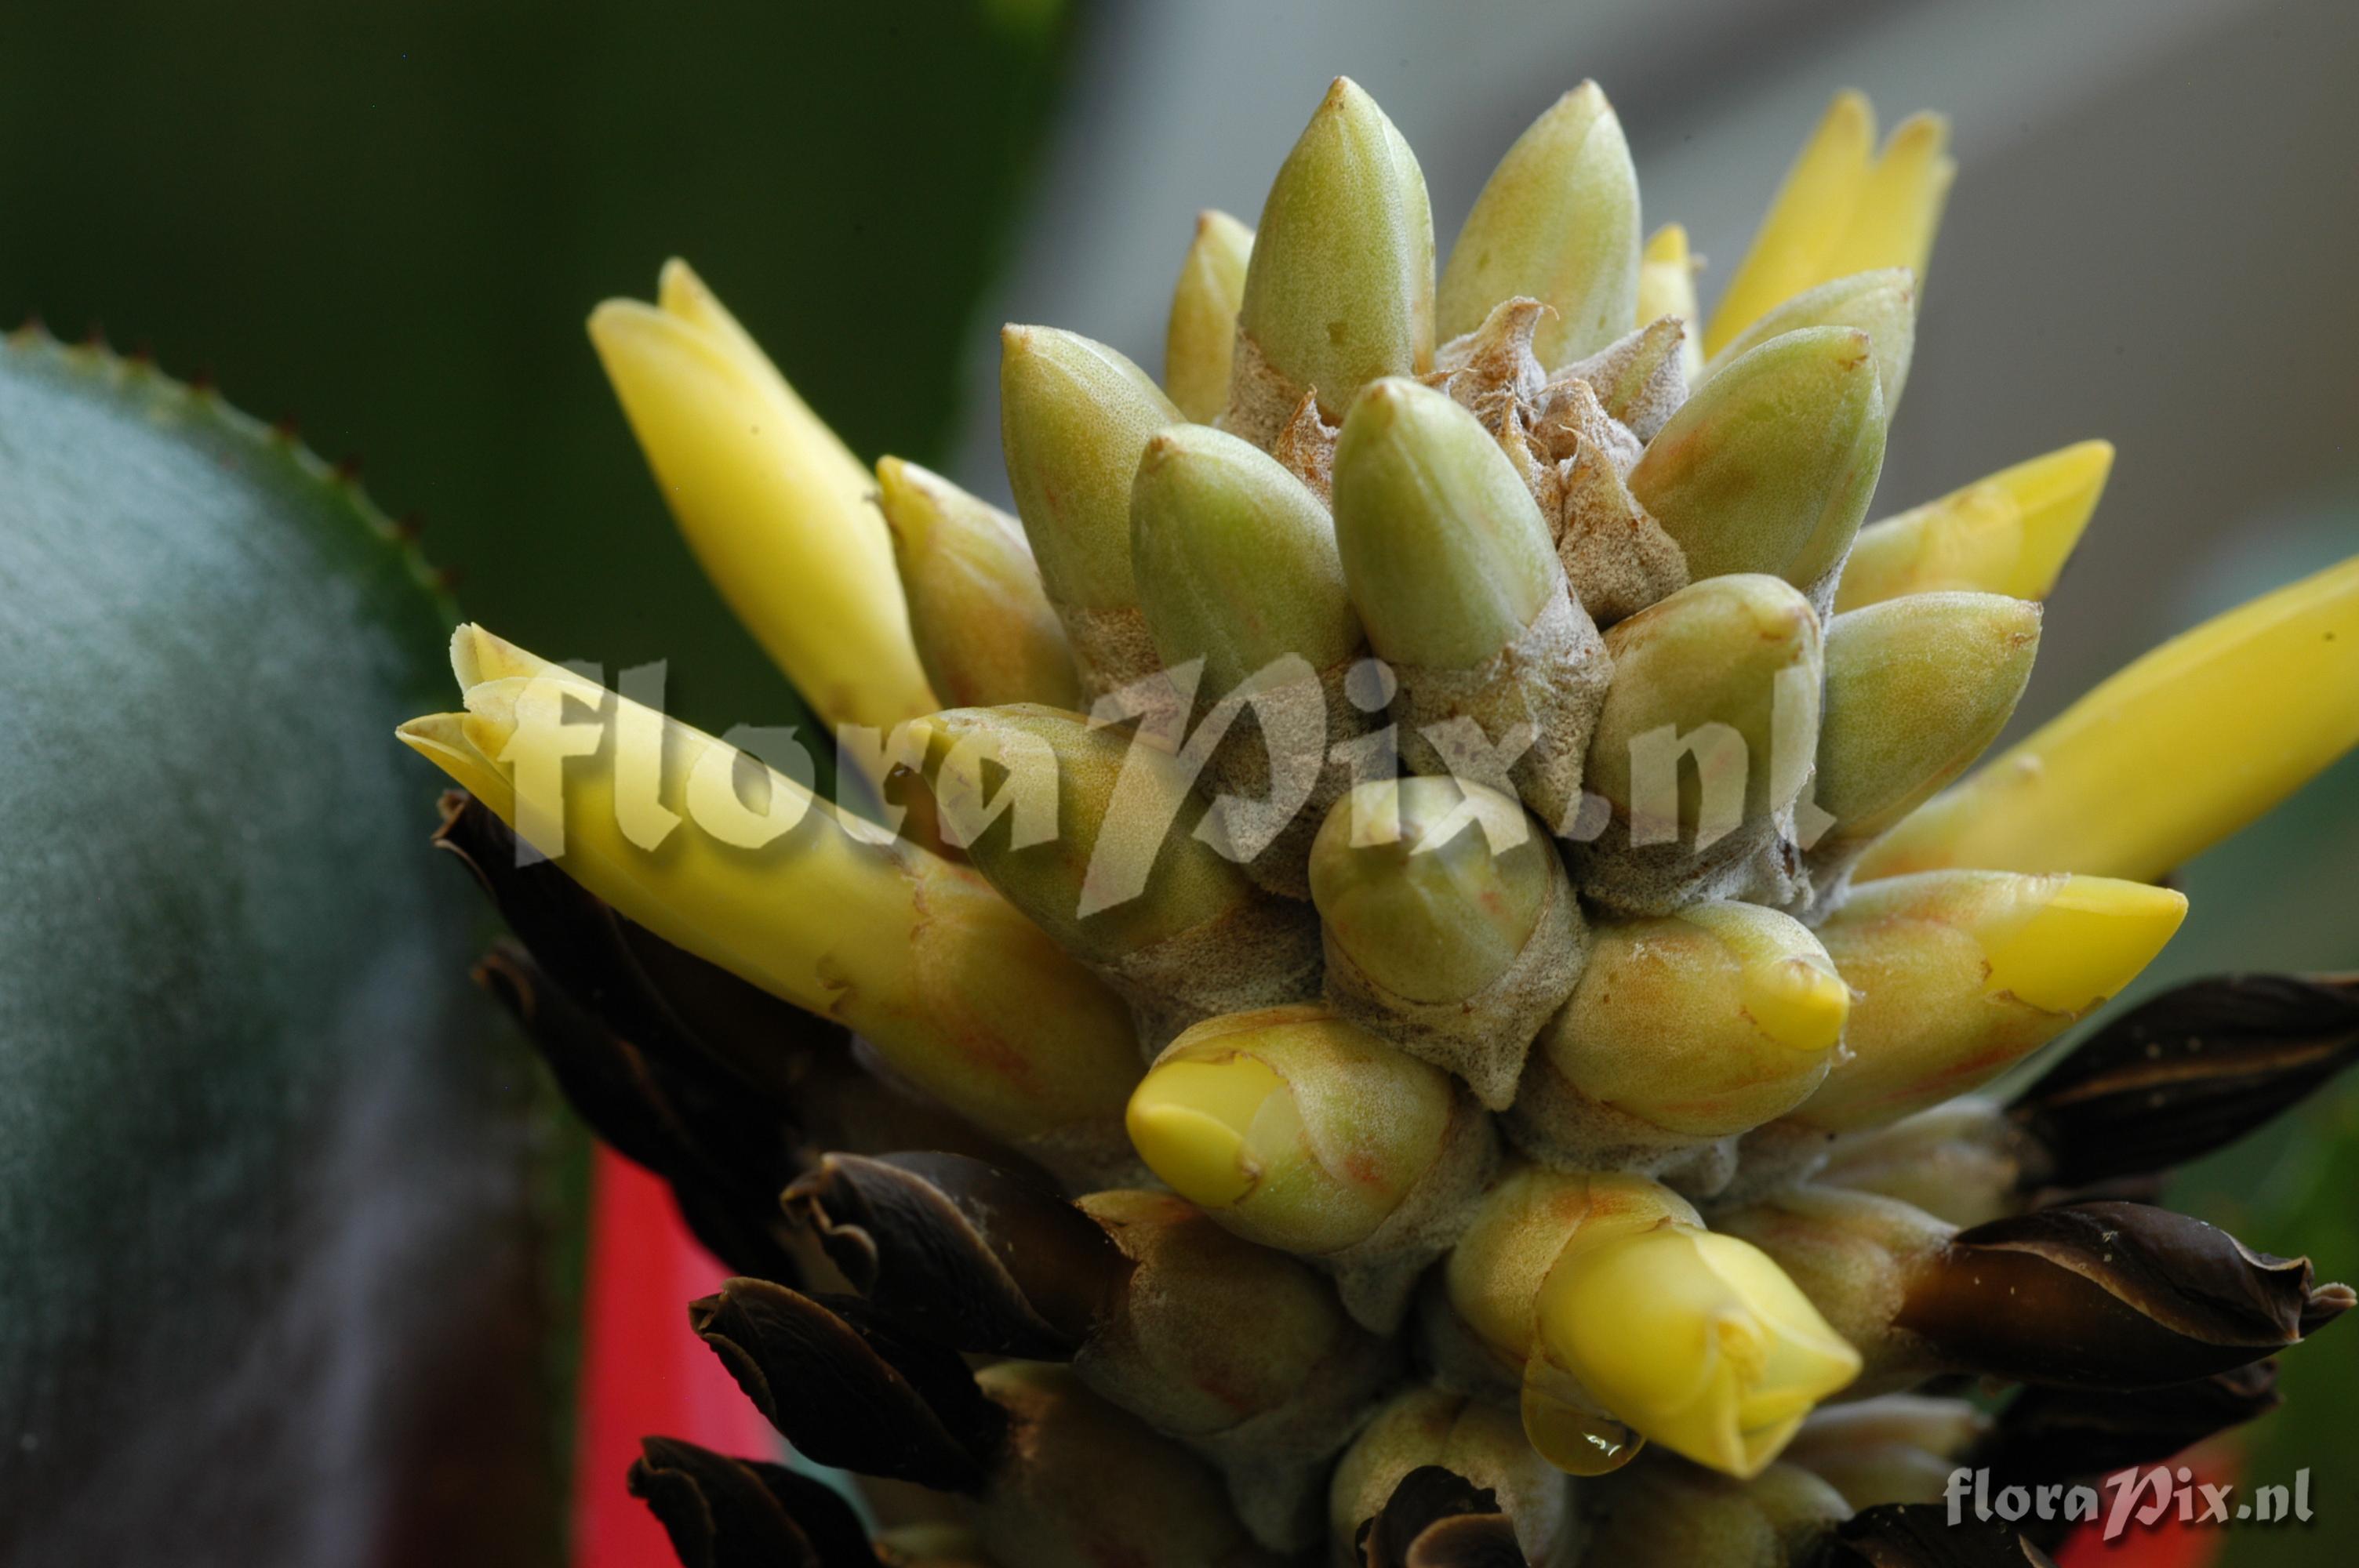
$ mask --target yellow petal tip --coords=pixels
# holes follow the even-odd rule
[[[1288,1086],[1277,1073],[1256,1058],[1241,1054],[1216,1061],[1170,1061],[1151,1070],[1134,1093],[1125,1116],[1129,1135],[1142,1160],[1180,1195],[1207,1210],[1232,1207],[1252,1191],[1260,1174],[1247,1141],[1263,1107]]]
[[[1816,1054],[1832,1049],[1841,1037],[1851,1009],[1851,989],[1825,963],[1797,956],[1754,967],[1746,975],[1744,1007],[1758,1027],[1776,1044],[1803,1054]]]
[[[2169,889],[2106,877],[2067,876],[2037,912],[1985,949],[1989,989],[2049,1011],[2077,1014],[2115,995],[2156,957],[2182,923],[2188,903],[2183,894]]]

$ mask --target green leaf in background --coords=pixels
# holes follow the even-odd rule
[[[142,365],[23,331],[0,345],[0,810],[8,827],[0,925],[0,1561],[14,1563],[547,1563],[558,1545],[555,1469],[521,1053],[495,1045],[465,974],[473,920],[462,881],[427,849],[432,784],[389,737],[394,723],[442,699],[446,610],[413,552],[356,490],[298,446]]]
[[[293,413],[318,450],[364,458],[372,487],[397,514],[419,513],[429,555],[459,574],[468,614],[535,651],[619,667],[669,660],[670,710],[709,730],[800,722],[793,697],[689,557],[598,367],[583,323],[600,298],[647,296],[667,255],[689,258],[823,417],[866,460],[889,450],[939,467],[962,409],[963,355],[996,346],[973,319],[1049,122],[1071,26],[1060,0],[924,0],[895,5],[691,0],[654,9],[631,0],[382,0],[363,7],[244,0],[217,14],[165,0],[127,0],[109,8],[19,7],[0,62],[0,325],[36,312],[66,337],[101,322],[117,343],[146,343],[176,372],[208,365],[243,405],[270,417]]]
[[[2235,841],[2233,849],[2197,862],[2184,880],[2192,907],[2237,912],[2216,923],[2217,937],[2173,958],[2180,969],[2271,968],[2349,970],[2359,966],[2359,931],[2348,872],[2359,871],[2359,821],[2348,806],[2359,790],[2359,756],[2346,759]],[[2313,1258],[2321,1278],[2359,1281],[2359,1076],[2347,1075],[2293,1116],[2181,1173],[2168,1201],[2227,1228],[2255,1249]],[[2221,1568],[2340,1568],[2349,1561],[2359,1497],[2359,1446],[2351,1440],[2350,1415],[2359,1405],[2359,1353],[2338,1327],[2280,1357],[2280,1386],[2287,1402],[2245,1434],[2242,1487],[2293,1482],[2297,1469],[2310,1469],[2311,1523],[2231,1526],[2223,1532]],[[2190,919],[2190,935],[2206,938],[2215,927]]]

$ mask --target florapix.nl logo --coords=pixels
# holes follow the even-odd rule
[[[2201,1479],[2187,1465],[2159,1465],[2122,1470],[2095,1484],[1994,1487],[1988,1470],[1960,1468],[1950,1473],[1944,1493],[1949,1524],[1956,1526],[1967,1521],[2094,1523],[2104,1541],[2118,1540],[2133,1528],[2152,1529],[2166,1523],[2200,1527],[2305,1524],[2312,1519],[2310,1468],[2299,1469],[2289,1483],[2261,1485],[2241,1492],[2234,1483]]]

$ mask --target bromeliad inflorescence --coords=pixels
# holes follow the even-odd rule
[[[1110,348],[1051,328],[1007,329],[1001,391],[1014,518],[909,462],[857,463],[683,264],[665,269],[658,303],[601,306],[590,330],[676,518],[729,600],[840,741],[842,807],[785,754],[763,761],[470,626],[453,643],[465,708],[401,731],[459,782],[440,840],[475,866],[519,937],[484,967],[600,1132],[663,1175],[737,1279],[690,1319],[777,1426],[810,1458],[955,1494],[945,1518],[869,1534],[836,1496],[786,1470],[654,1439],[632,1476],[690,1563],[1762,1563],[2037,1560],[2013,1529],[1941,1536],[1918,1515],[1958,1462],[2043,1479],[2157,1456],[2268,1406],[2270,1357],[2350,1306],[2351,1292],[2127,1195],[2288,1106],[2354,1054],[2359,1002],[2348,982],[2232,978],[2162,996],[2007,1105],[1974,1095],[2131,982],[2175,932],[2186,902],[2157,880],[2269,807],[2359,739],[2359,560],[2279,590],[2162,646],[1961,784],[2025,688],[2046,596],[2099,498],[2112,449],[2083,442],[1865,527],[1951,167],[1939,118],[1912,116],[1878,148],[1864,99],[1837,99],[1706,322],[1682,230],[1646,237],[1621,127],[1593,84],[1566,94],[1506,154],[1440,271],[1418,162],[1364,92],[1338,81],[1277,175],[1257,230],[1207,213],[1182,267],[1162,384]],[[1959,1373],[2031,1386],[1995,1412],[1952,1396]]]

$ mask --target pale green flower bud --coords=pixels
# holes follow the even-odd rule
[[[1830,1483],[1802,1466],[1779,1461],[1745,1480],[1680,1463],[1650,1461],[1614,1479],[1613,1493],[1602,1502],[1591,1559],[1625,1568],[1779,1568],[1806,1560],[1826,1530],[1850,1516],[1849,1503]]]
[[[1549,107],[1514,144],[1486,182],[1454,244],[1437,293],[1438,330],[1445,341],[1475,330],[1499,302],[1520,296],[1537,299],[1553,313],[1540,322],[1532,345],[1539,362],[1552,369],[1596,351],[1629,332],[1636,306],[1640,256],[1639,196],[1635,170],[1619,122],[1597,84],[1587,81]]]
[[[1752,349],[1788,332],[1815,327],[1844,327],[1864,331],[1870,339],[1887,422],[1896,414],[1912,357],[1917,309],[1917,280],[1909,268],[1897,267],[1860,273],[1812,287],[1780,304],[1723,347],[1704,367],[1699,386]]]
[[[1246,1239],[1310,1257],[1333,1271],[1352,1315],[1382,1333],[1397,1326],[1418,1273],[1453,1241],[1496,1159],[1495,1139],[1487,1115],[1450,1076],[1320,1008],[1287,1007],[1212,1019],[1184,1033],[1159,1056],[1131,1098],[1126,1123],[1136,1150],[1160,1178]]]
[[[1822,653],[1819,620],[1799,591],[1773,577],[1735,575],[1704,579],[1614,626],[1604,638],[1615,672],[1589,751],[1588,785],[1611,809],[1603,834],[1572,850],[1576,882],[1586,894],[1631,914],[1665,914],[1703,898],[1756,895],[1783,903],[1782,859],[1765,872],[1756,861],[1793,853],[1793,806],[1810,775],[1817,747]]]
[[[1829,325],[1784,333],[1726,364],[1687,401],[1652,441],[1627,480],[1632,493],[1684,550],[1691,578],[1763,571],[1783,577],[1824,607],[1870,501],[1882,463],[1887,421],[1874,346],[1864,331]]]
[[[1911,595],[1837,615],[1827,623],[1825,643],[1826,692],[1812,799],[1832,822],[1811,849],[1811,866],[1824,897],[1828,886],[1872,840],[1964,771],[1996,737],[2014,711],[2032,669],[2039,641],[2042,611],[2037,603],[1992,594],[1943,592]]]
[[[1500,1509],[1512,1523],[1517,1544],[1534,1568],[1570,1568],[1580,1560],[1583,1531],[1569,1477],[1530,1447],[1514,1411],[1430,1386],[1402,1393],[1377,1411],[1335,1467],[1329,1493],[1332,1560],[1336,1568],[1360,1568],[1361,1557],[1353,1547],[1361,1527],[1381,1510],[1404,1477],[1425,1465],[1440,1466],[1494,1494]]]
[[[1443,393],[1404,380],[1372,384],[1345,419],[1334,459],[1334,514],[1345,579],[1374,651],[1394,665],[1400,681],[1405,756],[1419,773],[1456,772],[1495,788],[1514,787],[1552,829],[1560,831],[1578,805],[1581,764],[1608,670],[1603,643],[1586,614],[1571,600],[1547,523],[1510,459],[1472,415]],[[1521,728],[1530,736],[1507,769],[1470,766],[1430,730],[1466,720],[1475,741],[1503,746]]]
[[[1165,384],[1173,401],[1191,421],[1209,424],[1224,411],[1228,399],[1237,318],[1254,236],[1253,231],[1225,212],[1208,210],[1201,214],[1173,297],[1167,330]]]
[[[1336,805],[1321,829],[1310,860],[1310,889],[1322,920],[1327,1000],[1340,1011],[1411,1054],[1462,1076],[1487,1107],[1500,1110],[1512,1101],[1532,1037],[1570,992],[1580,971],[1581,916],[1554,844],[1517,802],[1482,786],[1446,777],[1424,776],[1364,783]]]
[[[1180,411],[1144,372],[1121,353],[1077,334],[1048,328],[1011,326],[1004,330],[1001,379],[1003,447],[1011,487],[1048,595],[1065,624],[1085,681],[1093,693],[1125,686],[1156,668],[1152,645],[1138,612],[1130,554],[1130,490],[1146,441],[1158,431],[1183,421]]]
[[[1267,447],[1306,393],[1315,392],[1319,409],[1330,423],[1339,422],[1363,386],[1380,376],[1418,374],[1430,367],[1433,350],[1434,243],[1425,181],[1411,149],[1369,95],[1350,80],[1338,78],[1279,170],[1262,211],[1241,302],[1229,427]]]
[[[1349,663],[1361,651],[1363,633],[1346,589],[1332,524],[1318,498],[1272,458],[1239,438],[1205,427],[1182,425],[1154,437],[1146,446],[1132,494],[1131,535],[1138,595],[1161,660],[1172,668],[1200,657],[1206,661],[1199,698],[1214,702],[1279,658],[1295,654],[1321,671]]]
[[[879,502],[890,531],[919,659],[930,684],[944,705],[964,707],[1030,701],[1071,708],[1082,701],[1082,691],[1066,635],[1042,589],[1039,575],[1018,521],[917,464],[887,456],[876,465]]]
[[[1310,845],[1329,806],[1350,784],[1349,769],[1328,762],[1331,746],[1362,732],[1370,721],[1342,689],[1344,676],[1364,644],[1345,586],[1332,524],[1321,500],[1277,460],[1234,435],[1193,425],[1166,431],[1148,443],[1133,491],[1133,546],[1144,611],[1161,661],[1169,669],[1204,660],[1195,701],[1200,717],[1234,695],[1252,699],[1212,753],[1205,778],[1249,813],[1265,810],[1284,819],[1244,823],[1236,838],[1248,838],[1259,825],[1270,833],[1245,862],[1248,874],[1261,886],[1295,899],[1307,897]]]

